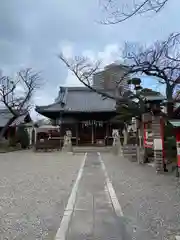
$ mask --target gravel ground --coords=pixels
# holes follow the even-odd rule
[[[118,198],[121,205],[128,224],[134,227],[134,240],[146,239],[151,240],[155,239],[158,240],[174,239],[174,235],[180,235],[180,180],[177,180],[175,177],[167,175],[157,175],[152,167],[146,166],[141,166],[136,163],[129,162],[128,160],[121,157],[118,158],[109,154],[101,154],[111,180],[115,189]]]
[[[0,154],[0,240],[22,240],[45,240],[53,240],[60,223],[60,221],[67,203],[68,198],[74,181],[76,178],[83,156],[82,154],[76,155],[65,154],[57,152],[51,153],[36,153],[29,151],[22,151],[4,154]]]

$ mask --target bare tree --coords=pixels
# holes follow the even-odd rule
[[[139,15],[146,13],[151,12],[157,13],[161,11],[170,0],[121,0],[100,0],[100,3],[105,13],[106,19],[101,23],[108,24],[116,24],[125,21],[134,16]]]
[[[158,41],[153,44],[149,47],[136,45],[128,43],[125,44],[124,53],[124,58],[129,66],[131,74],[138,74],[155,77],[154,79],[160,83],[158,84],[164,84],[167,101],[167,112],[170,117],[174,116],[173,115],[174,109],[174,103],[178,101],[180,89],[180,51],[179,53],[180,45],[180,34],[171,34],[166,41]]]
[[[135,91],[127,90],[129,91],[124,91],[123,87],[121,84],[125,77],[129,76],[135,70],[131,67],[126,67],[126,71],[127,70],[117,83],[118,95],[109,92],[102,89],[97,88],[92,85],[92,80],[94,72],[95,74],[99,70],[100,62],[92,63],[89,59],[82,57],[76,57],[73,59],[68,59],[60,53],[59,57],[66,66],[77,78],[80,82],[91,90],[99,94],[104,98],[108,98],[112,99],[116,101],[116,106],[117,112],[120,115],[115,119],[124,126],[124,135],[127,139],[128,132],[127,134],[127,125],[131,120],[133,116],[140,116],[145,110],[145,106],[143,98],[144,92],[138,90],[142,80],[135,78],[128,82],[135,87]],[[146,89],[146,94],[153,91]],[[134,102],[135,98],[138,101]]]
[[[60,59],[65,65],[77,78],[83,85],[87,87],[91,90],[99,94],[104,98],[108,98],[113,99],[117,102],[122,102],[126,101],[124,100],[129,98],[129,96],[130,92],[125,92],[123,91],[123,87],[118,87],[119,93],[120,94],[116,95],[110,93],[110,92],[97,88],[92,84],[93,82],[93,75],[99,71],[100,71],[101,63],[102,62],[98,61],[92,62],[89,58],[81,57],[74,57],[73,59],[69,59],[67,58],[61,53],[59,56]],[[119,80],[120,81],[116,82],[117,86],[128,76],[128,67],[126,71],[124,74]]]
[[[104,98],[107,98],[112,99],[116,101],[117,105],[122,104],[120,105],[130,109],[131,109],[133,105],[133,111],[134,109],[134,103],[132,106],[132,100],[137,99],[141,105],[141,110],[143,105],[143,100],[141,96],[141,92],[136,91],[136,87],[138,87],[141,83],[139,77],[138,79],[134,78],[132,80],[131,77],[131,76],[136,75],[136,68],[135,70],[134,65],[125,65],[121,66],[124,67],[125,71],[123,75],[116,82],[118,94],[111,93],[110,91],[105,91],[107,90],[98,88],[92,84],[93,82],[93,75],[99,71],[100,63],[99,61],[98,61],[94,63],[89,59],[84,57],[75,57],[70,59],[66,58],[62,53],[59,56],[60,59],[65,65],[77,78],[84,86],[89,88],[91,90],[99,94]],[[124,90],[124,88],[123,84],[125,79],[128,81],[127,79],[131,79],[129,82],[129,85],[131,85],[135,87],[135,91],[131,91],[130,89]],[[136,83],[136,80],[138,80],[138,83]],[[138,71],[137,71],[138,74],[140,72]]]
[[[179,99],[180,89],[180,75],[179,77],[180,69],[180,55],[179,51],[180,47],[180,35],[178,32],[177,34],[173,33],[164,41],[157,41],[153,44],[147,47],[147,46],[138,45],[138,44],[125,43],[123,54],[124,62],[126,65],[126,70],[124,74],[117,83],[117,86],[120,85],[124,78],[131,78],[138,75],[145,75],[155,77],[154,79],[165,86],[167,100],[169,104],[168,107],[168,114],[171,115],[172,108],[172,104]],[[89,59],[81,57],[76,57],[73,59],[68,59],[60,53],[59,57],[65,64],[69,70],[73,72],[79,81],[92,90],[100,94],[104,97],[110,98],[116,100],[117,103],[131,104],[131,99],[137,98],[142,102],[141,96],[135,92],[130,91],[127,93],[122,91],[121,87],[119,87],[119,95],[111,95],[107,92],[92,86],[92,75],[98,71],[100,64],[99,62],[92,63]]]
[[[0,133],[0,139],[1,139],[8,128],[13,122],[15,120],[19,117],[23,115],[27,114],[31,107],[32,102],[31,102],[33,95],[35,91],[40,85],[40,81],[39,74],[32,71],[32,69],[26,69],[19,72],[18,72],[15,78],[11,78],[7,76],[2,76],[0,79],[0,101],[2,105],[8,109],[11,114],[12,117],[8,120],[7,124],[5,125]]]
[[[94,63],[89,59],[88,58],[80,57],[76,57],[73,59],[68,59],[62,54],[60,54],[59,57],[61,60],[66,66],[77,78],[83,85],[87,87],[92,91],[93,91],[102,96],[102,98],[107,98],[115,100],[117,105],[117,111],[119,112],[123,110],[118,108],[120,102],[122,107],[124,106],[125,109],[129,107],[130,109],[130,103],[129,99],[134,95],[131,91],[125,92],[124,93],[123,86],[122,86],[118,88],[119,92],[119,94],[117,95],[96,87],[92,85],[93,75],[99,70],[100,66],[100,62],[98,61]],[[130,118],[127,118],[127,114],[124,114],[124,118],[123,122],[122,119],[117,119],[118,121],[122,123],[122,125],[124,124],[125,135],[127,136],[127,130],[126,125],[124,121],[128,119],[129,122]],[[127,75],[128,74],[124,74],[120,80],[121,81],[117,82],[117,87]]]

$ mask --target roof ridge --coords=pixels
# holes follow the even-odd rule
[[[71,92],[72,91],[84,91],[93,92],[97,92],[95,91],[94,91],[91,89],[87,87],[70,87],[72,86],[68,87],[69,86],[65,87],[68,89],[66,90]],[[112,88],[110,89],[106,89],[102,87],[101,88],[99,87],[95,88],[94,89],[101,91],[106,91],[104,92],[109,91],[113,91],[116,90]],[[99,94],[98,92],[97,94]]]

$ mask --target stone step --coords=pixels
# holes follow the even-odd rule
[[[137,161],[137,147],[133,145],[128,145],[130,146],[124,146],[123,145],[122,150],[124,157],[126,157],[131,161]]]
[[[77,153],[94,152],[110,152],[112,148],[113,147],[73,147],[73,151]]]

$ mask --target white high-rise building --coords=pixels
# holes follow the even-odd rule
[[[127,67],[123,65],[114,63],[105,67],[104,70],[97,72],[93,77],[93,87],[101,88],[109,90],[118,89],[116,88],[121,86],[125,89],[123,90],[129,89],[128,81],[127,77],[125,78],[123,78],[124,75],[127,71]]]

